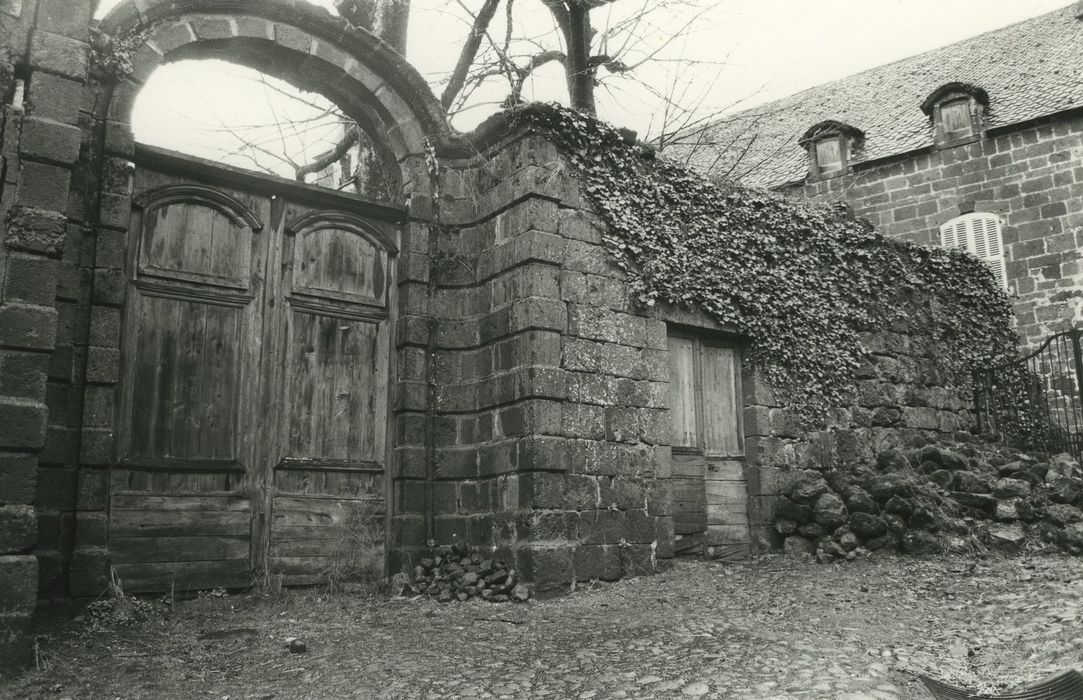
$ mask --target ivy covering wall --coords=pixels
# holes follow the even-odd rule
[[[512,112],[511,118],[555,142],[581,178],[583,192],[608,225],[607,248],[627,276],[636,300],[648,307],[661,301],[697,308],[748,338],[750,361],[809,428],[819,424],[827,408],[851,404],[855,389],[855,374],[867,352],[861,341],[863,332],[887,330],[930,335],[938,349],[937,366],[948,386],[969,387],[972,369],[1013,358],[1017,347],[1010,304],[984,263],[963,252],[922,247],[882,237],[866,221],[853,218],[844,206],[823,207],[792,201],[766,191],[715,183],[638,145],[628,144],[614,128],[561,106],[533,104]]]

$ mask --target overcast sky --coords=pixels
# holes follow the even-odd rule
[[[681,41],[667,46],[666,55],[705,62],[696,69],[672,62],[645,66],[638,72],[642,81],[657,89],[683,78],[688,80],[686,101],[698,100],[702,91],[704,108],[745,108],[869,68],[969,37],[1071,4],[1062,0],[697,0],[703,10]],[[278,98],[266,99],[272,92],[244,75],[215,62],[190,62],[158,70],[138,100],[134,120],[138,140],[207,156],[214,154],[223,125],[269,123],[284,116],[301,120],[311,114]],[[443,0],[414,0],[406,57],[434,84],[453,63],[467,29],[463,19],[454,15],[454,4]],[[643,136],[658,129],[662,102],[640,85],[607,79],[599,100],[600,116],[618,125],[634,128]],[[517,0],[518,32],[540,32],[553,24],[537,0]],[[527,98],[555,99],[563,92],[560,67],[554,66],[528,86]],[[660,37],[673,32],[692,16],[689,11],[656,16],[652,33]],[[496,107],[485,105],[462,113],[453,123],[461,130],[469,130]],[[615,17],[639,8],[644,0],[617,0],[612,9]],[[596,10],[596,28],[614,20]],[[103,0],[101,14],[120,0]],[[320,151],[319,133],[308,149]],[[314,0],[314,4],[331,8],[332,0]],[[480,5],[480,0],[463,0],[470,6]]]

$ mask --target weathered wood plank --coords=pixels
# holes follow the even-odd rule
[[[232,536],[247,536],[250,528],[250,516],[248,512],[237,510],[223,511],[197,510],[187,511],[166,510],[162,511],[115,511],[110,514],[110,538],[139,537],[166,537],[219,535]]]
[[[704,535],[700,534],[685,534],[676,538],[674,548],[675,554],[679,556],[698,555],[702,554],[705,541]]]
[[[746,543],[750,541],[749,531],[746,523],[742,525],[732,524],[714,524],[708,525],[707,530],[708,541],[713,544],[732,543]]]
[[[120,492],[112,494],[111,511],[167,511],[171,510],[192,511],[241,511],[248,512],[251,506],[250,499],[243,495],[235,493],[228,493],[219,495],[205,494],[153,494]]]
[[[170,591],[187,592],[221,587],[228,588],[243,588],[251,585],[253,577],[248,560],[238,560],[142,563],[118,564],[113,567],[120,578],[125,591],[141,593]]]
[[[736,460],[721,460],[707,457],[707,471],[704,478],[716,480],[745,481],[744,468],[743,462]]]
[[[688,478],[703,479],[706,472],[706,462],[702,455],[674,454],[672,457],[672,475],[676,478]]]
[[[735,349],[703,344],[701,357],[703,417],[703,446],[706,452],[714,454],[735,455],[741,454],[742,438],[740,431],[738,376],[738,363]]]
[[[670,336],[668,340],[670,373],[670,409],[672,446],[698,447],[699,441],[695,403],[694,344],[692,339]]]
[[[212,537],[202,536],[144,537],[110,537],[109,546],[112,562],[126,564],[191,561],[247,559],[249,552],[249,539],[247,535],[241,536],[222,536]]]

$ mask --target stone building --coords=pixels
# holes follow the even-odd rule
[[[968,425],[967,405],[923,370],[935,349],[918,337],[871,336],[857,404],[834,411],[828,431],[807,435],[742,361],[743,340],[695,310],[639,307],[602,241],[603,226],[558,147],[541,136],[499,117],[471,135],[454,134],[429,88],[401,56],[371,34],[300,0],[126,0],[91,34],[92,0],[9,0],[0,4],[3,187],[0,210],[0,665],[29,663],[36,598],[99,596],[115,573],[129,591],[243,588],[264,577],[310,584],[341,563],[394,571],[436,544],[466,543],[507,560],[540,590],[557,590],[573,581],[648,572],[679,550],[734,557],[771,544],[774,501],[799,464],[826,460],[858,462],[913,435],[949,434]],[[206,56],[234,61],[324,94],[364,128],[395,181],[391,201],[378,201],[251,173],[133,143],[130,121],[133,99],[157,65]]]
[[[1083,321],[1083,267],[1080,260],[1083,213],[1083,6],[1076,4],[1026,21],[816,87],[728,117],[701,132],[688,135],[671,151],[721,176],[819,201],[846,201],[885,234],[916,243],[964,247],[987,260],[1014,300],[1018,332],[1031,345],[1065,326]]]

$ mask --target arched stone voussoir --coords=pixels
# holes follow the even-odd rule
[[[400,54],[369,32],[303,0],[124,0],[101,22],[101,31],[122,41],[139,36],[146,41],[132,52],[133,77],[142,83],[159,63],[191,58],[222,58],[247,65],[284,79],[302,89],[321,92],[352,115],[369,112],[368,125],[377,128],[407,123],[417,128],[400,129],[388,145],[398,159],[425,146],[418,139],[438,144],[459,139],[448,124],[445,112],[421,76]]]

